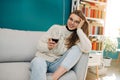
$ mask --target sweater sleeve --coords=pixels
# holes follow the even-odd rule
[[[50,39],[51,34],[54,30],[55,25],[54,25],[43,35],[42,36],[39,41],[37,47],[37,49],[39,52],[46,53],[50,51],[52,51],[48,49],[48,43],[47,45],[48,39],[49,37]]]
[[[82,30],[81,28],[78,28],[77,31],[78,36],[80,40],[80,42],[78,44],[80,48],[82,51],[82,52],[87,53],[90,51],[92,46],[91,47],[91,42],[90,41],[83,31]]]
[[[39,41],[37,45],[37,50],[40,52],[45,53],[43,52],[47,53],[49,51],[48,47],[47,42],[49,36],[47,34],[46,32],[44,36],[43,34]]]

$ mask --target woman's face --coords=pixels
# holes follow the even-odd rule
[[[80,17],[75,14],[71,14],[69,17],[68,22],[67,20],[67,25],[70,31],[71,30],[75,30],[79,24],[81,19]]]

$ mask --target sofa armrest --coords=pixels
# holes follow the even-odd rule
[[[78,63],[77,63],[73,69],[75,71],[77,78],[77,80],[85,80],[86,78],[86,76],[88,68],[88,64],[89,54],[83,53],[81,56],[81,57]]]

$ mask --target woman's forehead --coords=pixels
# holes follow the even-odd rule
[[[74,14],[71,14],[70,17],[74,19],[80,20],[81,19],[78,15]]]

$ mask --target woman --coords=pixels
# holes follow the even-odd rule
[[[52,80],[58,80],[61,76],[72,68],[78,61],[82,53],[88,53],[91,49],[91,43],[89,39],[88,38],[88,23],[85,17],[81,11],[79,10],[73,11],[70,15],[66,26],[57,25],[53,25],[47,32],[40,40],[37,47],[38,51],[37,50],[36,56],[31,62],[31,80],[47,80],[46,77],[46,73],[49,72],[53,73],[54,74],[50,77],[51,79]]]

